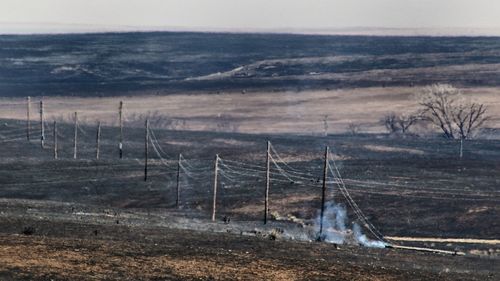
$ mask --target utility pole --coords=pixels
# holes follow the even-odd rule
[[[328,115],[325,115],[323,121],[324,125],[323,123],[324,127],[324,135],[325,137],[328,136]]]
[[[216,207],[217,188],[218,180],[218,166],[219,158],[218,153],[215,158],[214,167],[214,175],[213,192],[213,196],[212,215],[212,221],[215,221]]]
[[[176,195],[176,208],[179,209],[180,207],[180,172],[181,164],[182,154],[179,154],[178,158],[177,173],[177,178]]]
[[[264,224],[267,224],[269,205],[269,198],[270,178],[270,145],[271,145],[270,141],[267,141],[266,161],[266,180],[265,199],[264,220]]]
[[[119,126],[120,130],[119,147],[119,158],[122,159],[123,157],[123,101],[120,101],[119,106]]]
[[[27,132],[26,130],[27,136],[27,140],[30,141],[30,134],[31,128],[30,113],[31,103],[31,99],[28,95],[27,100],[27,128],[26,126]]]
[[[75,112],[74,115],[74,149],[73,158],[76,159],[77,159],[77,146],[78,128],[78,119],[77,112]]]
[[[101,123],[99,120],[97,125],[96,142],[96,160],[99,160],[100,152],[100,146],[101,128]]]
[[[461,160],[463,157],[463,151],[464,137],[461,137],[460,140],[460,150],[459,155]]]
[[[144,181],[147,181],[148,171],[148,159],[149,141],[149,121],[150,120],[146,119],[145,124],[145,158],[144,177]]]
[[[54,159],[58,159],[58,147],[57,130],[57,124],[55,120],[53,123],[53,132],[54,150]]]
[[[43,101],[40,101],[40,133],[41,147],[43,150],[44,146],[44,142],[45,138],[44,131],[44,122],[43,124],[44,114]]]
[[[322,192],[321,203],[320,225],[319,238],[321,239],[323,231],[324,216],[325,206],[326,188],[327,186],[327,176],[329,156],[329,148],[330,147],[326,146],[325,151],[323,180]]]

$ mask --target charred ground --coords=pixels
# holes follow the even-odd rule
[[[52,159],[51,138],[47,138],[46,148],[42,150],[38,140],[2,143],[0,174],[2,260],[6,261],[0,271],[5,279],[59,279],[74,280],[127,278],[132,279],[241,279],[259,278],[280,280],[301,279],[377,279],[381,280],[404,279],[447,280],[496,278],[499,250],[497,246],[445,243],[402,243],[465,252],[471,257],[457,257],[389,250],[343,247],[339,251],[327,243],[293,242],[288,239],[309,240],[312,236],[300,236],[312,228],[320,206],[322,154],[325,145],[330,145],[352,196],[371,221],[386,236],[407,236],[479,238],[498,238],[500,227],[498,223],[499,143],[493,140],[472,140],[467,142],[463,160],[458,159],[458,143],[437,138],[402,138],[383,135],[334,135],[330,136],[256,135],[250,134],[155,130],[155,134],[167,160],[166,166],[152,150],[148,182],[143,181],[144,128],[126,127],[125,158],[119,161],[117,152],[118,128],[104,127],[102,133],[101,160],[93,160],[95,153],[93,126],[82,125],[78,147],[80,160],[72,160],[72,124],[59,124],[59,160]],[[270,140],[275,148],[291,167],[318,175],[306,185],[287,181],[274,171],[271,178],[270,206],[272,217],[269,226],[262,226],[264,179],[241,176],[235,182],[222,177],[218,199],[217,222],[209,222],[212,196],[213,156],[218,153],[220,158],[265,167],[265,140]],[[193,179],[182,173],[181,210],[175,210],[176,156],[181,152],[198,175]],[[3,134],[25,125],[22,121],[3,120]],[[340,193],[331,186],[328,199],[343,203]],[[222,223],[223,216],[232,218],[229,224]],[[268,240],[275,237],[282,242]]]
[[[265,89],[275,91],[311,89],[425,85],[438,82],[451,83],[462,87],[499,86],[500,38],[494,37],[399,37],[294,35],[280,34],[234,34],[155,32],[151,33],[124,33],[20,36],[0,36],[0,96],[59,95],[104,96],[130,94],[210,91],[247,90],[257,91]]]

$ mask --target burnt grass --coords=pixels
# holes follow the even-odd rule
[[[99,96],[148,93],[164,93],[195,91],[237,91],[253,89],[282,91],[287,90],[365,87],[423,85],[444,82],[464,87],[499,86],[500,82],[497,64],[500,63],[499,37],[449,37],[337,36],[275,34],[244,34],[165,32],[35,35],[0,35],[0,96],[30,96],[64,95]],[[230,71],[242,68],[231,75],[213,79],[190,79]],[[429,74],[429,69],[435,67],[456,68]],[[381,75],[373,75],[372,71],[382,71]],[[318,77],[317,73],[328,75]]]
[[[383,135],[336,135],[326,136],[262,135],[216,132],[175,131],[155,129],[155,133],[163,150],[168,166],[162,164],[152,147],[148,182],[143,180],[144,128],[125,127],[124,159],[118,159],[118,128],[104,127],[102,133],[101,160],[94,160],[95,127],[82,125],[78,147],[80,159],[72,160],[72,125],[60,125],[59,160],[52,159],[52,137],[47,137],[45,150],[41,148],[34,132],[32,141],[4,142],[0,147],[0,195],[3,209],[0,224],[0,243],[3,247],[44,245],[44,250],[34,246],[33,255],[56,254],[58,249],[87,251],[94,255],[103,279],[183,279],[192,280],[232,279],[230,270],[218,274],[208,271],[191,275],[169,263],[181,259],[208,260],[242,269],[250,261],[261,260],[263,274],[287,268],[304,279],[345,280],[360,279],[441,280],[494,278],[496,258],[468,258],[361,248],[342,247],[340,251],[322,243],[275,241],[232,234],[179,230],[174,227],[148,226],[148,216],[133,225],[111,219],[107,222],[64,219],[65,213],[74,214],[80,211],[113,214],[124,212],[154,214],[177,212],[180,216],[208,222],[211,210],[213,174],[211,170],[215,153],[222,158],[265,167],[266,140],[270,140],[273,146],[292,168],[311,174],[310,181],[305,183],[291,182],[279,176],[276,169],[272,170],[269,210],[282,216],[292,215],[310,225],[319,211],[324,145],[330,146],[351,195],[371,221],[384,235],[391,236],[498,239],[500,232],[499,216],[500,142],[492,140],[470,140],[465,143],[464,158],[458,159],[458,142],[437,138],[399,137]],[[259,224],[263,215],[264,178],[232,175],[232,181],[221,176],[218,194],[217,222],[221,223],[223,216],[231,217],[231,223],[248,222]],[[74,268],[67,273],[38,271],[32,266],[0,268],[0,277],[7,279],[45,279],[84,280],[83,269]],[[197,176],[193,179],[181,173],[181,210],[175,210],[177,156],[181,152]],[[137,264],[128,264],[130,258],[141,264],[158,255],[168,255],[170,260],[158,268],[147,267],[142,275],[134,269]],[[336,187],[329,186],[328,199],[347,204]],[[4,120],[0,131],[25,126],[21,121]],[[226,251],[233,248],[254,254],[234,259],[234,254]],[[278,278],[270,275],[254,275],[237,275],[243,279]],[[43,202],[47,213],[55,216],[37,214],[36,202]],[[109,256],[117,258],[118,269],[109,271]],[[442,245],[451,250],[471,250],[462,245]],[[352,211],[348,209],[350,219],[356,218]],[[64,213],[57,204],[66,204]],[[167,268],[178,271],[165,272]]]

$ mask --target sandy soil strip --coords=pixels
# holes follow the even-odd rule
[[[475,239],[453,238],[434,238],[412,237],[404,237],[388,236],[383,237],[389,240],[395,241],[418,242],[426,242],[449,243],[456,243],[479,244],[486,244],[493,245],[500,244],[500,240],[498,239]]]

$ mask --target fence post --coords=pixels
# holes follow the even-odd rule
[[[54,150],[54,159],[58,159],[58,150],[57,127],[57,123],[55,120],[53,123],[53,132]]]
[[[147,181],[148,173],[148,159],[149,141],[149,121],[150,120],[146,119],[145,124],[145,158],[144,177],[144,181]]]
[[[97,126],[96,143],[96,160],[99,160],[100,154],[100,146],[101,128],[101,123],[99,120]]]
[[[30,117],[31,99],[28,95],[27,100],[27,125],[26,130],[27,136],[27,140],[30,141],[31,122]]]
[[[120,101],[119,106],[119,126],[120,130],[119,143],[119,158],[122,159],[123,157],[123,101]]]
[[[45,137],[44,132],[44,123],[43,125],[44,114],[43,101],[40,101],[40,134],[41,146],[42,150],[44,147],[44,141]]]
[[[180,172],[181,164],[182,154],[179,154],[178,158],[177,173],[177,178],[176,195],[176,208],[179,209],[180,207]]]
[[[328,164],[329,158],[329,148],[327,145],[325,148],[324,162],[323,177],[322,195],[321,200],[320,226],[319,236],[320,240],[323,232],[324,215],[325,207],[325,202],[327,182],[327,176],[328,168],[329,162]]]
[[[73,158],[76,159],[77,159],[77,147],[78,129],[78,117],[77,112],[74,112],[74,148]]]
[[[264,216],[264,224],[267,224],[269,205],[269,198],[270,178],[270,141],[267,141],[266,161],[266,182],[265,197]]]
[[[219,158],[218,153],[215,158],[214,167],[214,175],[213,192],[213,196],[212,215],[212,221],[215,221],[216,209],[217,188],[218,180],[218,164]]]

